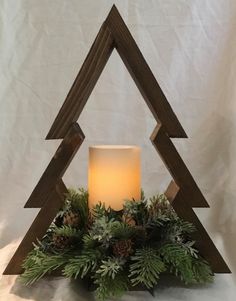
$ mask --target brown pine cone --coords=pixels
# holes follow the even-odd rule
[[[75,227],[79,225],[80,221],[80,219],[79,214],[76,213],[72,211],[68,211],[67,214],[66,212],[63,218],[63,224],[68,226]]]
[[[133,244],[131,240],[132,239],[125,239],[123,240],[117,241],[113,246],[113,254],[116,256],[124,257],[128,257],[129,255],[133,253],[132,244]]]
[[[69,245],[70,245],[71,241],[71,237],[63,236],[64,235],[59,235],[54,233],[52,238],[54,246],[59,249],[63,249]]]
[[[130,215],[126,215],[128,214],[122,216],[122,221],[127,224],[131,226],[135,226],[136,224],[136,223],[132,216]]]

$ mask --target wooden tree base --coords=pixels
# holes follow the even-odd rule
[[[24,207],[31,208],[42,208],[22,241],[3,274],[18,274],[22,272],[22,262],[32,248],[37,239],[41,239],[50,225],[62,203],[64,194],[67,190],[62,180],[63,175],[84,139],[84,134],[76,122],[80,115],[96,83],[113,50],[116,49],[124,63],[157,122],[157,125],[151,137],[151,141],[164,162],[173,179],[166,191],[166,195],[171,202],[178,215],[182,218],[191,222],[195,225],[198,231],[195,237],[197,245],[202,256],[208,260],[214,272],[219,273],[231,273],[227,265],[194,212],[192,207],[209,207],[207,202],[175,147],[170,138],[188,138],[156,80],[116,7],[114,5],[102,25],[94,42],[68,94],[66,99],[57,116],[48,134],[46,139],[63,139],[63,140]]]

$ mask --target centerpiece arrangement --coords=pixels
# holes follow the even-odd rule
[[[164,273],[170,273],[181,279],[186,284],[206,283],[213,280],[213,273],[207,261],[200,255],[191,238],[191,233],[196,230],[192,224],[179,218],[164,195],[158,195],[151,198],[145,198],[143,192],[140,200],[126,200],[123,205],[123,210],[116,211],[111,208],[106,208],[104,204],[99,203],[90,209],[88,205],[88,192],[83,189],[75,190],[71,189],[65,197],[64,206],[59,212],[43,239],[37,243],[26,259],[23,264],[24,272],[20,277],[25,284],[31,284],[46,275],[59,271],[65,277],[84,280],[95,292],[98,299],[103,300],[113,296],[119,296],[129,289],[136,288],[151,290],[157,286],[160,276]]]
[[[31,284],[47,275],[60,275],[73,279],[79,279],[85,282],[91,290],[95,290],[97,297],[101,300],[120,295],[127,290],[148,290],[152,292],[157,285],[160,277],[165,273],[174,275],[188,285],[213,281],[213,273],[230,273],[230,270],[192,208],[207,208],[209,205],[176,148],[171,138],[187,138],[186,134],[116,7],[114,5],[101,27],[93,44],[60,110],[45,139],[63,139],[26,203],[24,208],[41,208],[4,271],[4,275],[21,274],[22,281],[26,284]],[[85,138],[84,134],[77,121],[100,75],[114,49],[118,52],[154,117],[157,123],[150,139],[171,175],[172,179],[164,193],[147,199],[141,191],[141,176],[140,151],[139,147],[121,146],[103,146],[89,147],[88,190],[68,190],[63,180],[63,176]]]

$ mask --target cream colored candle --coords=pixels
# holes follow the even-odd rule
[[[89,147],[89,159],[88,182],[89,202],[90,208],[100,202],[105,203],[106,207],[110,207],[116,210],[121,210],[125,199],[131,199],[133,198],[137,200],[141,198],[141,173],[140,152],[140,148],[135,146],[109,145],[102,145],[98,146]]]

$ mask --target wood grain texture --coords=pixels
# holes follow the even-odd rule
[[[156,120],[162,123],[170,137],[179,137],[186,138],[187,136],[161,89],[133,38],[115,6],[113,6],[106,20],[102,25],[98,34],[73,84],[71,89],[52,126],[46,138],[47,139],[62,139],[65,135],[71,123],[77,120],[95,85],[114,48],[116,48],[141,93],[154,116]]]
[[[37,243],[37,239],[41,240],[45,234],[55,217],[62,205],[65,197],[64,196],[67,191],[66,187],[61,179],[55,185],[54,189],[52,190],[50,195],[46,203],[39,212],[28,231],[18,247],[16,251],[8,265],[5,270],[3,274],[8,275],[21,274],[23,271],[21,266],[24,260],[27,256],[29,252],[33,249],[33,243]]]
[[[193,210],[190,206],[186,206],[188,203],[189,195],[185,194],[181,189],[182,188],[178,189],[178,186],[172,181],[167,189],[166,193],[165,193],[179,217],[194,224],[196,231],[191,236],[194,241],[195,239],[197,249],[199,250],[200,255],[208,261],[212,269],[216,273],[232,273],[217,249],[210,237]]]
[[[115,42],[115,46],[124,63],[142,95],[152,113],[157,121],[161,123],[165,129],[166,133],[171,137],[186,138],[187,136],[166,98],[154,76],[126,25],[115,6],[114,5],[105,21],[113,35]]]
[[[100,76],[102,71],[106,64],[114,47],[111,31],[105,26],[103,24],[87,56],[67,96],[65,101],[58,114],[46,138],[47,139],[60,139],[64,138],[72,122],[76,122],[85,105],[97,81]]]
[[[26,204],[25,203],[25,208],[41,208],[46,202],[58,179],[62,178],[71,161],[78,150],[84,139],[84,135],[82,131],[77,123],[72,123],[67,134],[61,143],[42,176],[29,198]]]
[[[166,198],[168,199],[171,204],[177,195],[180,189],[178,185],[172,180],[168,186],[164,194],[165,194]]]
[[[156,80],[118,11],[114,5],[107,18],[103,24],[70,91],[49,132],[46,139],[63,139],[62,142],[24,207],[42,207],[39,213],[6,269],[4,274],[17,274],[21,272],[20,264],[32,247],[32,242],[44,235],[62,203],[62,196],[66,189],[61,179],[74,156],[84,139],[84,134],[76,122],[83,108],[115,46],[122,59],[158,123],[151,137],[151,141],[167,167],[174,180],[170,184],[165,193],[180,217],[193,223],[198,230],[194,238],[201,253],[211,264],[214,272],[221,273],[230,273],[229,269],[191,207],[210,207],[204,197],[171,140],[170,137],[186,138],[187,136]]]
[[[202,193],[198,187],[192,176],[171,140],[165,132],[161,124],[158,124],[154,130],[150,138],[153,144],[173,178],[176,183],[186,195],[190,195],[186,205],[193,207],[209,207],[209,206]]]

